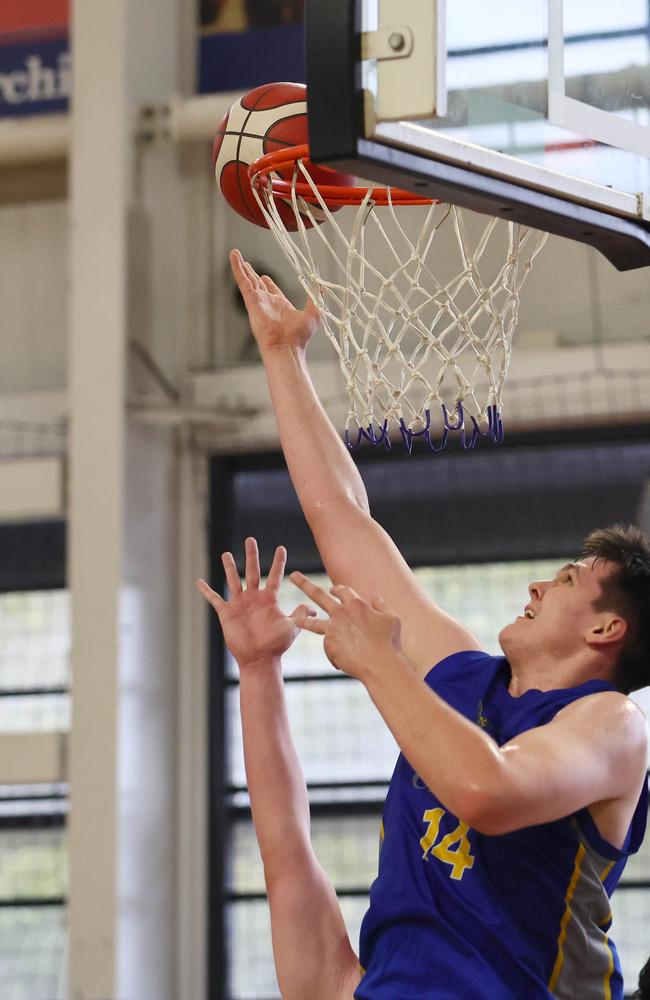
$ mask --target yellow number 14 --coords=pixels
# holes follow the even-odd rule
[[[446,812],[441,807],[424,811],[423,819],[428,825],[426,832],[420,841],[423,852],[422,858],[428,861],[431,854],[444,863],[452,866],[450,877],[456,880],[462,879],[465,870],[473,868],[475,858],[470,852],[470,843],[467,835],[469,828],[465,822],[460,821],[456,828],[436,843],[442,818]]]

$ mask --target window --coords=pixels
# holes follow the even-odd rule
[[[70,723],[70,599],[65,587],[65,525],[62,520],[42,522],[0,523],[0,994],[4,1000],[61,1000],[68,995],[66,976],[67,929],[66,902],[68,887],[66,828],[68,786],[9,783],[2,767],[12,763],[2,751],[3,740],[11,740],[11,753],[16,753],[16,738],[37,740],[48,731],[68,731]],[[39,423],[2,420],[0,424],[0,461],[65,454],[65,423]]]
[[[63,1000],[67,995],[65,984],[65,963],[67,936],[65,903],[67,892],[67,856],[65,840],[66,795],[62,786],[0,786],[0,988],[4,1000]]]
[[[595,526],[639,518],[646,470],[650,467],[650,444],[625,442],[614,445],[573,444],[551,448],[506,447],[469,456],[383,456],[360,463],[374,512],[409,559],[423,587],[451,614],[466,623],[488,651],[498,653],[497,636],[500,627],[520,614],[527,601],[528,582],[553,576],[559,566],[573,558],[584,535]],[[376,868],[382,805],[398,751],[391,735],[361,685],[333,671],[324,656],[320,637],[303,633],[285,658],[285,689],[292,732],[309,788],[314,849],[337,890],[354,948]],[[236,668],[224,651],[213,622],[213,652],[221,658],[221,680],[213,697],[213,869],[212,899],[225,933],[226,947],[211,981],[211,997],[243,1000],[279,997],[273,964],[262,869],[251,820],[243,767]],[[218,585],[219,553],[229,548],[241,565],[244,536],[257,536],[263,565],[267,570],[276,544],[288,547],[290,569],[301,569],[321,583],[326,581],[285,472],[270,460],[261,463],[243,459],[215,462],[213,481],[213,579]],[[632,989],[649,949],[640,930],[650,917],[650,837],[639,855],[631,861],[614,900],[613,938],[618,946],[628,987]],[[283,606],[289,611],[303,598],[286,580],[282,592]],[[214,860],[215,845],[221,851],[221,865]],[[210,941],[217,941],[214,922]],[[393,462],[401,462],[398,477]]]
[[[70,666],[70,604],[68,591],[62,589],[5,593],[0,595],[0,732],[28,732],[69,729],[70,720],[69,670]]]
[[[0,762],[0,992],[5,1000],[57,1000],[68,994],[65,985],[67,866],[65,823],[67,811],[67,788],[62,785],[3,785]],[[69,681],[70,612],[68,591],[58,589],[0,593],[0,737],[9,734],[31,734],[69,729],[70,702]]]

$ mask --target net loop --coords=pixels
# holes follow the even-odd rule
[[[388,451],[391,446],[390,438],[388,432],[388,422],[386,419],[379,429],[379,434],[376,434],[372,423],[366,428],[358,427],[356,441],[352,442],[348,425],[345,429],[344,436],[346,444],[350,450],[358,450],[361,446],[363,439],[373,445],[378,445],[383,444]]]
[[[316,183],[311,175],[308,146],[288,148],[262,157],[249,168],[252,190],[264,217],[300,281],[319,309],[325,332],[335,350],[349,397],[344,441],[353,450],[365,443],[391,448],[391,431],[399,432],[406,452],[411,452],[415,441],[424,440],[433,452],[443,451],[453,435],[465,452],[473,449],[482,438],[499,445],[503,440],[502,397],[518,315],[520,290],[547,235],[515,223],[465,212],[461,208],[397,189]]]

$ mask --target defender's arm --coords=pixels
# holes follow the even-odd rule
[[[246,772],[254,824],[262,858],[270,909],[274,959],[282,1000],[350,1000],[360,979],[360,967],[350,942],[335,892],[313,852],[309,834],[309,807],[305,783],[290,732],[285,703],[280,660],[259,664],[254,670],[242,671],[240,697]]]
[[[266,587],[260,588],[260,570],[256,540],[246,539],[246,588],[242,588],[232,554],[226,552],[222,557],[230,595],[228,602],[201,580],[198,587],[218,614],[226,642],[240,667],[240,699],[245,765],[253,821],[263,863],[270,907],[274,958],[282,995],[285,1000],[350,1000],[360,977],[359,963],[350,944],[336,895],[313,853],[310,840],[310,820],[307,790],[288,724],[280,658],[297,636],[296,614],[309,615],[309,608],[302,606],[287,618],[277,604],[286,558],[286,550],[277,548]]]

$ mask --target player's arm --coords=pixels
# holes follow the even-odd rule
[[[306,787],[289,728],[282,681],[281,655],[292,643],[298,631],[294,616],[285,617],[276,602],[282,576],[287,552],[278,548],[265,589],[259,589],[260,570],[255,540],[246,539],[246,589],[242,589],[232,555],[226,553],[223,558],[231,600],[225,601],[201,580],[198,587],[218,613],[226,641],[240,667],[240,700],[245,764],[252,816],[263,864],[271,915],[273,951],[279,984],[284,1000],[350,1000],[361,977],[358,961],[350,943],[335,893],[311,848],[309,804]]]
[[[441,699],[411,667],[400,648],[400,620],[375,599],[370,605],[348,587],[335,586],[330,594],[296,572],[290,577],[330,618],[304,620],[301,626],[325,637],[324,650],[335,666],[362,681],[412,767],[448,810],[481,833],[496,835],[567,816],[584,807],[639,795],[647,761],[647,733],[644,715],[630,699],[618,692],[602,692],[580,699],[560,711],[551,723],[526,732],[501,747],[488,734]]]
[[[293,483],[328,574],[333,583],[343,582],[368,599],[380,588],[382,595],[402,620],[405,653],[421,675],[442,658],[459,650],[480,648],[472,634],[438,607],[420,586],[392,540],[370,515],[365,485],[345,445],[330,422],[314,390],[307,369],[305,354],[308,340],[319,324],[318,312],[310,301],[304,311],[295,310],[270,279],[262,278],[235,252],[231,257],[233,272],[244,299],[263,360],[285,457]]]
[[[616,692],[603,692],[583,698],[561,710],[552,722],[526,732],[500,747],[488,734],[450,707],[407,668],[396,664],[396,669],[366,677],[366,687],[407,759],[425,783],[450,811],[482,834],[497,835],[558,819],[598,803],[638,796],[645,771],[647,755],[647,733],[644,715],[628,697]]]

